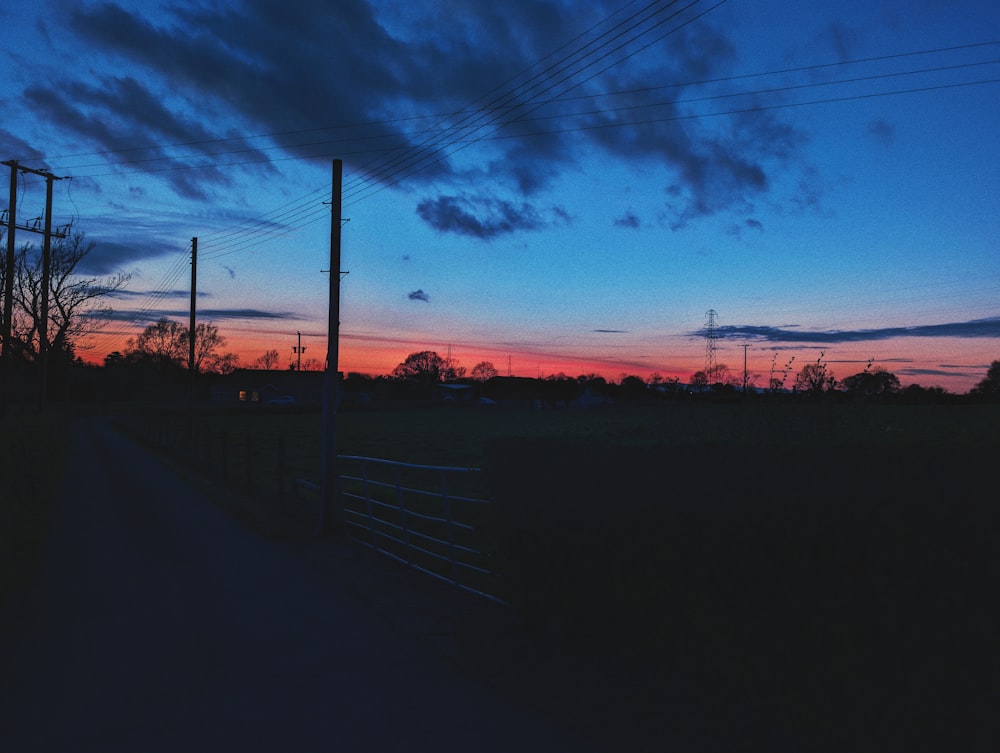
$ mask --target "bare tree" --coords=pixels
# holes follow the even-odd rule
[[[129,283],[130,275],[122,273],[104,278],[79,274],[78,269],[85,258],[96,246],[96,242],[88,242],[82,232],[54,240],[50,250],[50,270],[45,350],[72,355],[83,337],[98,331],[106,324],[113,312],[106,299]],[[42,348],[41,338],[43,317],[43,270],[42,249],[30,243],[22,246],[16,251],[11,312],[11,331],[15,349],[27,360],[36,360]],[[6,288],[6,267],[0,263],[0,296]]]
[[[172,367],[182,367],[187,350],[185,334],[187,329],[181,324],[165,317],[146,327],[137,337],[126,340],[125,354],[127,359],[134,361],[147,361],[158,368]]]
[[[317,358],[313,357],[302,361],[301,370],[304,371],[323,371],[325,368],[324,363]]]
[[[238,364],[238,355],[231,353],[221,353],[227,341],[219,332],[217,326],[211,323],[205,322],[196,324],[195,333],[195,369],[200,372],[225,373],[231,373]],[[188,329],[185,327],[183,338],[186,354],[189,350],[188,341]]]
[[[126,341],[126,358],[133,361],[147,360],[159,368],[173,367],[178,368],[188,368],[190,355],[189,340],[189,329],[178,322],[166,318],[162,318],[155,323],[147,327],[135,338]],[[216,325],[209,323],[198,323],[195,329],[195,367],[197,371],[220,373],[230,373],[239,364],[236,354],[220,352],[227,340],[220,334]]]
[[[267,351],[256,359],[254,362],[254,366],[259,369],[266,370],[271,370],[276,369],[280,359],[280,355],[278,349],[272,349]]]

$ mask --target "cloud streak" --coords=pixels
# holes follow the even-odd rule
[[[240,308],[224,309],[199,309],[197,315],[198,321],[260,320],[275,321],[288,321],[302,320],[306,318],[292,312],[277,312],[246,308]],[[189,310],[171,309],[148,309],[141,312],[143,321],[154,322],[162,318],[172,319],[187,322],[189,315]],[[116,321],[136,321],[136,311],[112,311],[106,314],[101,313],[100,318]],[[182,291],[172,293],[172,297],[190,296],[190,292]]]
[[[1000,316],[962,322],[873,329],[850,330],[806,331],[790,328],[794,325],[779,327],[748,325],[730,325],[718,327],[715,334],[721,339],[751,339],[759,341],[782,343],[832,344],[886,340],[900,338],[1000,338]],[[700,336],[705,335],[703,330],[689,334]]]

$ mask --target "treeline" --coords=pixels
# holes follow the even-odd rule
[[[863,370],[838,380],[825,362],[822,352],[815,362],[806,363],[797,373],[790,373],[794,358],[776,373],[773,364],[767,387],[758,387],[756,375],[740,379],[721,364],[710,373],[696,371],[685,384],[677,377],[623,375],[616,383],[594,373],[572,377],[562,373],[541,378],[502,377],[490,361],[479,362],[468,372],[455,359],[442,357],[433,351],[412,353],[387,376],[373,376],[349,372],[343,382],[345,392],[380,397],[401,397],[448,400],[473,399],[542,405],[550,407],[568,406],[575,403],[594,405],[616,401],[688,400],[725,401],[749,399],[807,399],[833,401],[855,400],[908,403],[934,403],[1000,400],[1000,361],[994,361],[981,381],[966,395],[953,394],[938,386],[902,385],[897,375],[870,362]],[[448,387],[468,387],[468,392],[449,391]]]
[[[486,360],[469,369],[430,350],[409,355],[391,374],[375,376],[352,371],[341,377],[340,390],[343,407],[409,403],[434,403],[550,409],[590,408],[613,404],[667,401],[711,402],[776,401],[867,402],[909,404],[992,402],[1000,400],[1000,361],[994,361],[981,381],[966,394],[953,394],[938,386],[902,385],[897,375],[880,368],[868,368],[837,381],[821,362],[808,363],[786,386],[783,378],[772,378],[768,389],[728,377],[723,367],[711,382],[699,371],[686,383],[675,377],[623,375],[615,382],[593,373],[572,377],[561,373],[539,378],[503,376]],[[106,356],[104,368],[78,363],[60,382],[60,396],[69,399],[155,399],[165,401],[190,396],[189,351],[186,327],[163,319],[128,341],[125,351]],[[278,376],[266,377],[261,372],[295,372],[297,363],[281,369],[273,352],[253,363],[254,369],[241,370],[235,355],[221,351],[226,341],[212,324],[204,324],[197,333],[196,368],[201,375],[196,399],[210,400],[213,388],[226,380],[242,380],[248,386],[281,380]],[[321,371],[310,366],[301,371]]]

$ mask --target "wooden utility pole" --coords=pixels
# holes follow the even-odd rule
[[[12,344],[13,286],[15,270],[15,243],[17,184],[17,161],[4,162],[11,167],[10,180],[9,207],[7,217],[7,249],[6,253],[3,313],[2,352],[3,368],[2,384],[0,384],[0,417],[6,414],[11,387],[13,362]]]
[[[66,238],[66,232],[52,231],[53,182],[62,179],[48,171],[23,167],[15,159],[1,163],[11,168],[10,191],[10,205],[6,222],[8,233],[8,244],[5,273],[3,350],[4,370],[3,396],[0,400],[0,405],[5,410],[9,392],[13,352],[12,313],[13,285],[15,273],[15,253],[14,236],[17,228],[31,232],[43,234],[43,248],[40,310],[38,314],[38,358],[40,387],[39,400],[40,408],[44,408],[47,395],[47,381],[49,298],[51,270],[51,237]],[[16,221],[17,176],[19,172],[42,176],[46,181],[46,199],[43,230],[37,229],[37,224],[17,226]]]
[[[40,409],[44,409],[47,397],[48,377],[48,353],[49,349],[48,332],[49,293],[51,274],[51,221],[53,184],[54,176],[50,173],[45,173],[46,181],[46,199],[44,225],[41,294],[41,318],[39,324],[39,341],[40,377]]]
[[[301,356],[305,349],[301,344],[301,332],[297,330],[297,346],[293,346],[293,350],[297,356],[297,360],[296,371],[301,373]]]
[[[328,351],[324,385],[323,412],[321,501],[320,506],[319,533],[329,530],[339,532],[341,525],[336,505],[337,476],[336,467],[337,446],[336,437],[336,418],[339,383],[339,331],[342,201],[342,161],[338,159],[332,161],[332,185],[329,284],[328,337]]]
[[[193,237],[191,243],[192,248],[191,257],[191,284],[189,322],[189,347],[188,351],[189,359],[188,400],[188,437],[190,441],[194,436],[194,426],[197,368],[196,355],[196,305],[197,283],[197,251],[198,241],[197,237]]]
[[[197,269],[197,252],[198,240],[196,236],[191,240],[192,245],[191,266],[191,282],[189,328],[189,372],[191,377],[192,391],[192,400],[194,391],[193,387],[196,371],[197,373],[196,354],[196,291]]]

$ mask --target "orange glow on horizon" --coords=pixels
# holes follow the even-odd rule
[[[619,382],[623,376],[637,376],[646,380],[656,373],[666,379],[678,378],[683,384],[689,382],[692,374],[704,368],[702,354],[666,355],[662,364],[641,365],[629,360],[600,359],[535,351],[525,348],[506,348],[464,344],[460,343],[451,351],[458,364],[469,373],[475,365],[483,361],[492,363],[498,374],[530,378],[544,378],[556,375],[572,377],[595,374],[611,382]],[[431,350],[446,358],[449,349],[435,341],[342,334],[339,346],[338,370],[344,373],[358,373],[373,377],[389,375],[410,353]],[[285,370],[298,359],[294,349],[298,342],[296,333],[274,333],[235,328],[224,332],[227,341],[222,351],[235,353],[239,358],[239,368],[254,368],[254,362],[267,351],[276,350],[279,355],[276,369]],[[941,387],[956,394],[964,394],[981,378],[956,375],[907,376],[898,372],[891,360],[881,365],[877,360],[874,365],[898,374],[903,387],[915,383],[925,387]],[[747,363],[750,383],[758,388],[766,387],[773,366],[775,378],[782,377],[784,356],[772,365],[771,352],[763,349]],[[82,344],[77,353],[85,363],[101,366],[109,352],[124,350],[125,333],[121,333],[121,340],[109,346],[101,334]],[[325,334],[302,332],[303,363],[326,362]],[[864,362],[840,362],[830,358],[829,367],[838,380],[863,370]],[[800,368],[816,358],[804,347],[785,378],[785,387],[790,389]],[[729,373],[738,382],[742,382],[742,369],[730,366]],[[905,366],[919,367],[921,359],[907,358]],[[967,360],[976,356],[955,353],[952,358]],[[932,366],[938,358],[930,354],[924,361]]]

